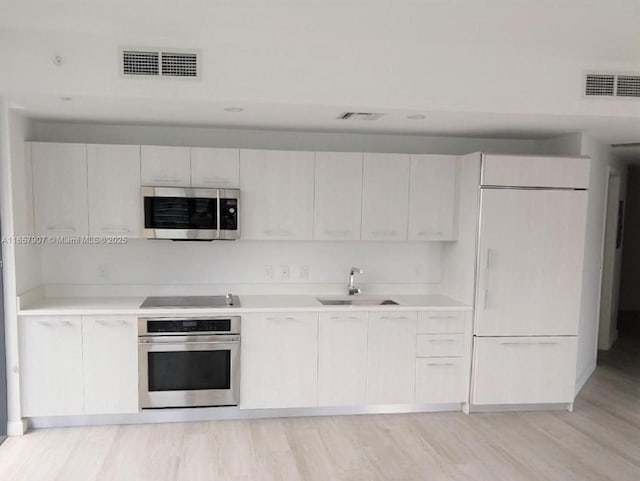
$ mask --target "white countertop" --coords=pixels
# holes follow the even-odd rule
[[[240,307],[231,308],[139,308],[145,298],[140,296],[122,297],[42,297],[20,306],[18,315],[23,316],[56,315],[151,315],[220,314],[225,315],[251,312],[326,311],[400,311],[433,310],[471,310],[471,306],[463,304],[444,295],[400,295],[378,296],[358,296],[363,299],[371,297],[395,300],[399,305],[323,306],[314,295],[239,295]],[[320,295],[321,298],[346,299],[347,296]]]

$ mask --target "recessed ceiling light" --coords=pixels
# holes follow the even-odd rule
[[[416,120],[421,120],[426,119],[426,115],[422,114],[412,114],[407,116],[407,119]]]
[[[62,96],[58,98],[62,101],[71,101],[74,99],[70,96]]]
[[[237,113],[245,111],[244,110],[244,108],[238,107],[227,107],[223,109],[225,110],[223,111]]]

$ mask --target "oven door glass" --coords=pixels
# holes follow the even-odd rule
[[[161,391],[178,391],[224,389],[231,389],[231,350],[217,350],[215,351],[190,351],[168,352],[148,352],[148,388],[150,392]]]

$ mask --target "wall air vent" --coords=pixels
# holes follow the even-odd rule
[[[585,96],[614,96],[615,90],[615,75],[601,74],[587,74],[586,79]]]
[[[376,120],[380,118],[380,117],[384,115],[383,113],[356,112],[355,112],[345,112],[336,118],[342,120]]]
[[[171,50],[137,49],[122,49],[122,73],[126,76],[150,76],[176,78],[199,78],[199,53],[195,51]]]
[[[640,75],[618,75],[617,82],[616,95],[622,97],[640,97]]]
[[[589,96],[635,98],[640,98],[640,74],[606,73],[587,73],[585,79],[585,95]]]

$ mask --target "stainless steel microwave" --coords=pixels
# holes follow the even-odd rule
[[[240,235],[240,228],[239,223],[240,193],[239,189],[184,188],[177,187],[142,187],[144,236],[149,239],[194,240],[231,240],[238,239]]]

